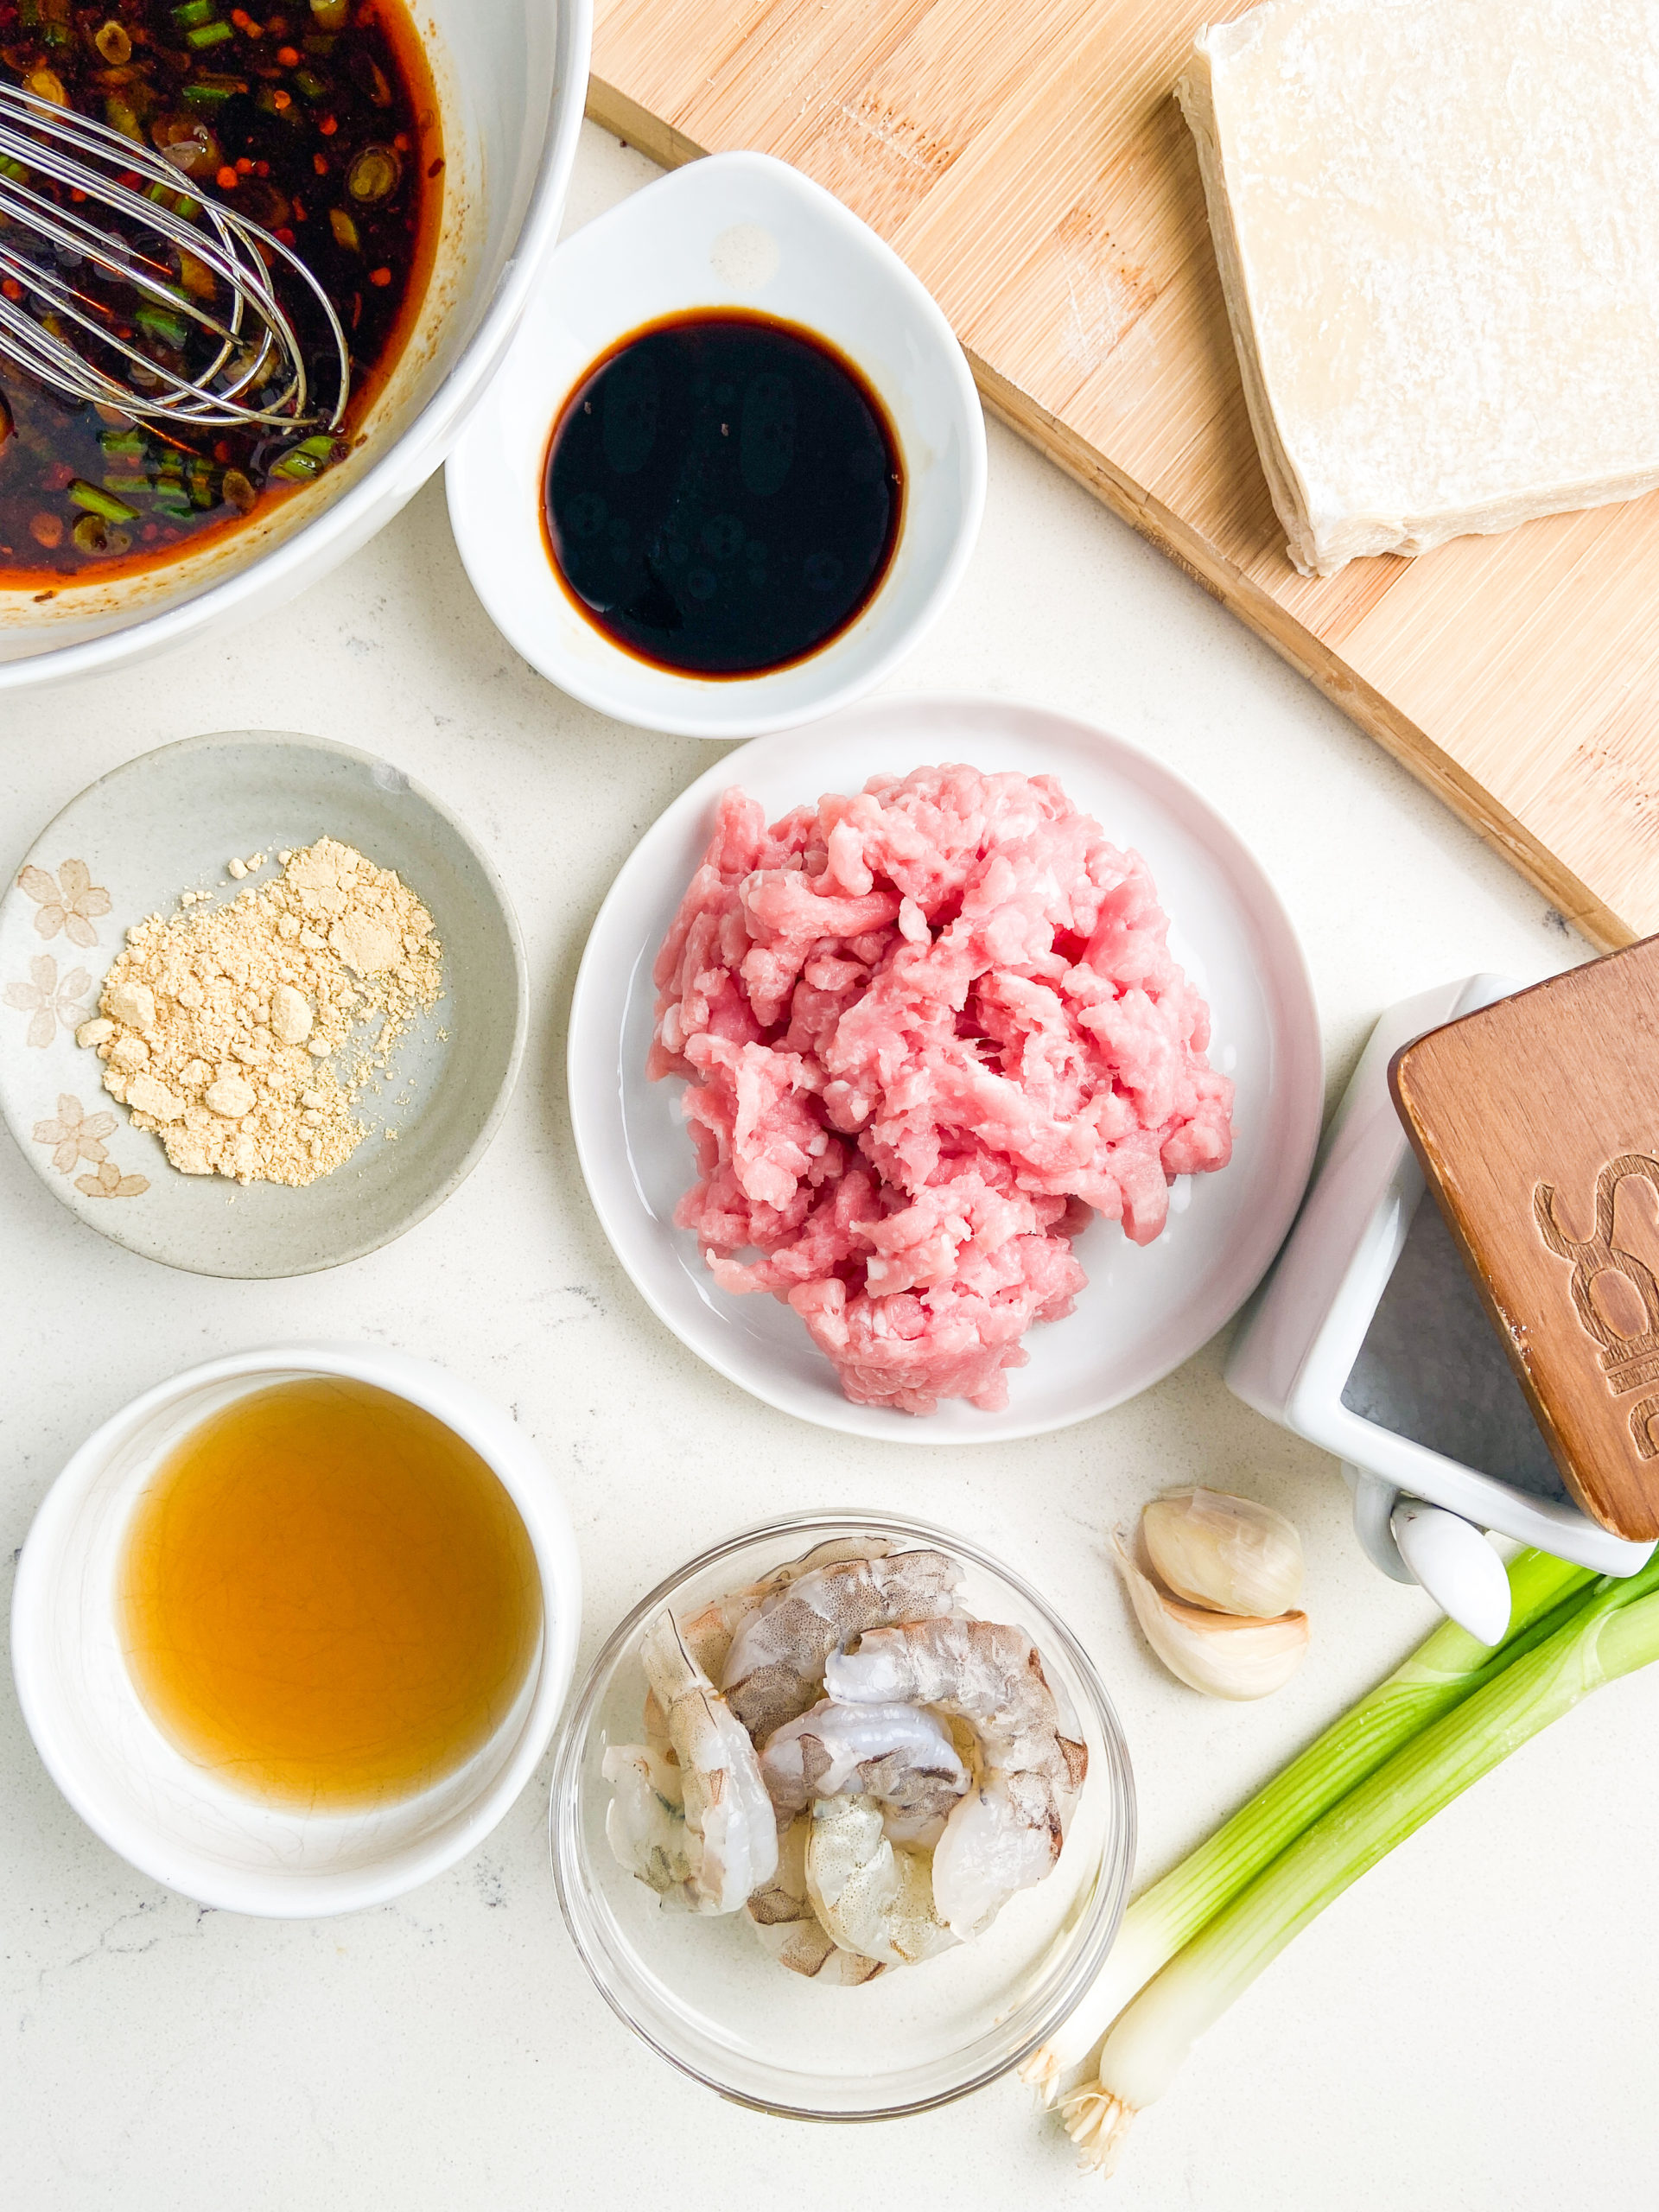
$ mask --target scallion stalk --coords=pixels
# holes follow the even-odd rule
[[[1584,1599],[1594,1578],[1589,1570],[1526,1549],[1507,1562],[1511,1596],[1510,1625],[1503,1644],[1491,1649],[1450,1620],[1442,1623],[1403,1664],[1340,1718],[1188,1858],[1140,1897],[1129,1907],[1102,1974],[1077,2010],[1020,2069],[1045,2104],[1055,2102],[1066,2075],[1085,2058],[1141,1988],[1297,1836],[1416,1733],[1508,1665],[1550,1626],[1562,1605]]]
[[[1370,1866],[1522,1744],[1568,1711],[1588,1692],[1659,1658],[1658,1553],[1638,1574],[1624,1581],[1603,1581],[1586,1601],[1567,1609],[1563,1623],[1416,1735],[1283,1850],[1251,1885],[1208,1923],[1126,2009],[1105,2040],[1096,2083],[1064,2101],[1069,2133],[1090,2164],[1109,2173],[1136,2113],[1165,2092],[1191,2047],[1302,1928]]]
[[[68,497],[73,504],[108,522],[119,524],[137,519],[137,511],[108,492],[81,479],[75,479],[67,487]]]

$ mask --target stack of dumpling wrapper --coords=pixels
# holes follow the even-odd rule
[[[1423,552],[1462,532],[1500,532],[1534,517],[1630,498],[1659,486],[1659,10],[1647,0],[1275,0],[1236,21],[1205,30],[1177,91],[1198,144],[1209,214],[1255,437],[1296,568],[1326,576],[1358,555]]]

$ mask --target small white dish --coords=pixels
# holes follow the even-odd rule
[[[182,741],[124,763],[82,791],[40,835],[0,897],[0,1116],[41,1179],[87,1226],[145,1257],[200,1274],[241,1278],[280,1278],[335,1266],[372,1251],[415,1224],[458,1187],[486,1150],[512,1094],[527,1033],[528,982],[522,941],[505,889],[487,858],[448,809],[389,760],[315,738],[283,732],[229,732]],[[399,1040],[388,1080],[359,1102],[369,1133],[343,1167],[302,1188],[182,1174],[171,1166],[156,1134],[137,1128],[101,1088],[102,1063],[74,1041],[130,926],[194,888],[226,899],[277,874],[276,854],[328,835],[357,847],[374,863],[397,872],[429,908],[444,951],[442,996]],[[269,862],[239,883],[226,874],[228,859],[264,851]]]
[[[872,689],[922,634],[953,593],[975,545],[985,496],[984,419],[966,359],[940,308],[895,253],[828,193],[775,158],[738,152],[696,161],[644,189],[567,240],[547,267],[507,359],[447,466],[448,501],[454,535],[471,581],[499,629],[529,663],[573,696],[625,722],[707,739],[745,738],[821,717]],[[703,678],[654,666],[626,652],[583,614],[556,575],[544,536],[542,496],[549,437],[564,401],[594,362],[629,333],[677,312],[743,308],[803,327],[827,340],[860,370],[884,404],[899,443],[906,486],[899,539],[880,586],[851,626],[804,660],[751,677]]]
[[[234,1354],[193,1369],[145,1393],[99,1428],[73,1456],[41,1503],[19,1560],[10,1622],[14,1678],[23,1717],[45,1764],[70,1804],[104,1840],[143,1872],[203,1904],[270,1917],[318,1917],[384,1903],[439,1873],[477,1846],[501,1818],[540,1763],[569,1686],[580,1626],[582,1577],[574,1535],[561,1496],[540,1457],[509,1414],[471,1385],[423,1360],[370,1345],[298,1345]],[[368,1813],[309,1815],[263,1804],[193,1764],[162,1735],[140,1700],[125,1664],[117,1615],[117,1573],[131,1514],[159,1459],[209,1414],[257,1389],[312,1375],[353,1376],[424,1408],[473,1446],[505,1486],[526,1528],[542,1580],[543,1637],[514,1707],[493,1738],[466,1766],[423,1793]]]
[[[1323,1061],[1311,982],[1293,926],[1259,863],[1221,817],[1179,775],[1119,739],[1046,710],[995,701],[901,698],[873,701],[817,727],[763,737],[721,760],[666,810],[626,861],[595,922],[581,965],[571,1011],[568,1070],[575,1139],[592,1200],[620,1262],[658,1318],[712,1367],[770,1405],[832,1429],[894,1441],[956,1446],[1039,1434],[1104,1412],[1172,1371],[1226,1322],[1266,1270],[1296,1213],[1318,1140]],[[644,1071],[653,1026],[652,960],[709,840],[719,794],[739,784],[775,819],[801,801],[943,760],[1058,777],[1073,804],[1096,816],[1112,841],[1144,855],[1171,922],[1170,947],[1212,1010],[1211,1061],[1236,1084],[1235,1154],[1227,1170],[1177,1184],[1165,1233],[1143,1249],[1096,1219],[1075,1244],[1090,1281],[1070,1318],[1028,1332],[1029,1364],[1012,1373],[1007,1409],[991,1414],[955,1402],[925,1417],[849,1402],[796,1314],[767,1295],[731,1296],[715,1287],[692,1235],[673,1227],[673,1209],[693,1179],[694,1155],[678,1110],[678,1082],[648,1083]]]

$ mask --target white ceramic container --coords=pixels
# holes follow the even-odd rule
[[[555,245],[582,116],[591,39],[592,0],[410,0],[433,70],[442,114],[447,167],[445,200],[436,261],[422,312],[402,359],[365,419],[368,442],[348,462],[219,543],[146,575],[64,591],[44,610],[26,593],[0,594],[0,694],[79,677],[181,646],[210,630],[270,612],[329,571],[381,528],[436,469],[505,352],[531,289]]]
[[[1320,1039],[1310,981],[1294,929],[1258,861],[1198,792],[1162,764],[1108,734],[1039,709],[995,701],[884,697],[810,728],[763,738],[719,761],[661,817],[626,862],[592,930],[572,1000],[568,1065],[574,1136],[591,1198],[620,1262],[661,1320],[720,1372],[775,1408],[829,1427],[890,1441],[955,1446],[1033,1435],[1093,1416],[1151,1385],[1188,1357],[1226,1322],[1267,1268],[1296,1211],[1317,1142],[1322,1093]],[[1071,1317],[1027,1332],[1028,1364],[1010,1373],[1008,1406],[996,1413],[950,1401],[925,1417],[849,1402],[797,1315],[771,1296],[721,1292],[703,1265],[695,1236],[673,1225],[675,1205],[694,1179],[695,1155],[678,1110],[678,1081],[648,1082],[644,1071],[653,1028],[652,960],[707,844],[720,793],[736,784],[759,799],[770,820],[825,791],[857,791],[869,777],[949,760],[1058,779],[1069,798],[1146,859],[1170,922],[1169,948],[1211,1008],[1211,1062],[1236,1082],[1235,1154],[1222,1173],[1177,1179],[1166,1230],[1147,1248],[1132,1245],[1117,1225],[1096,1218],[1074,1243],[1089,1280]]]
[[[624,722],[712,740],[746,737],[819,718],[872,689],[928,627],[956,588],[976,543],[984,502],[986,456],[982,413],[965,358],[940,308],[897,255],[833,197],[782,162],[753,154],[729,154],[697,161],[648,187],[568,239],[549,265],[505,365],[452,458],[447,477],[452,525],[469,576],[493,619],[518,652],[565,691]],[[899,443],[906,485],[899,537],[885,577],[860,615],[821,650],[793,664],[752,677],[703,678],[654,666],[623,651],[588,619],[556,575],[543,531],[543,484],[550,431],[565,399],[594,362],[629,333],[664,316],[697,308],[749,308],[805,327],[828,340],[862,372],[884,404]]]
[[[371,1345],[298,1344],[234,1354],[193,1369],[143,1394],[97,1431],[71,1459],[41,1503],[19,1561],[12,1610],[12,1670],[23,1716],[45,1764],[72,1806],[109,1846],[155,1880],[210,1906],[273,1917],[318,1917],[386,1902],[437,1874],[476,1847],[505,1814],[542,1758],[569,1685],[580,1625],[582,1579],[574,1535],[558,1490],[537,1452],[505,1409],[468,1383],[428,1362]],[[316,1375],[351,1376],[421,1405],[474,1447],[501,1482],[524,1520],[542,1580],[543,1637],[514,1707],[489,1743],[462,1768],[425,1792],[369,1813],[308,1815],[264,1805],[192,1764],[162,1733],[140,1700],[124,1658],[116,1610],[117,1572],[134,1508],[161,1459],[207,1415],[242,1395],[279,1382]]]
[[[1230,1388],[1255,1409],[1338,1456],[1355,1491],[1356,1532],[1371,1560],[1396,1580],[1421,1580],[1442,1607],[1488,1642],[1494,1556],[1479,1531],[1493,1531],[1605,1574],[1629,1575],[1643,1566],[1654,1547],[1624,1541],[1598,1527],[1569,1500],[1438,1212],[1387,1089],[1393,1056],[1419,1035],[1510,994],[1519,985],[1484,974],[1444,985],[1391,1007],[1378,1022],[1327,1134],[1314,1182],[1284,1249],[1236,1340],[1226,1373]]]

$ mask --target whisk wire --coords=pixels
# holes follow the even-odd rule
[[[0,214],[28,239],[51,250],[54,265],[43,265],[0,238],[0,272],[45,309],[44,316],[0,293],[0,349],[66,397],[189,428],[340,428],[352,384],[349,349],[337,312],[302,258],[264,226],[208,195],[175,164],[95,119],[58,106],[21,87],[0,84]],[[185,376],[132,343],[115,310],[71,285],[64,269],[85,263],[214,342],[213,356]],[[332,409],[314,404],[304,349],[275,284],[278,269],[302,283],[325,317],[339,378]],[[197,263],[215,287],[211,307],[156,262],[146,266],[130,238],[97,219],[105,216],[162,239],[175,253]],[[116,375],[60,333],[68,324],[126,367]],[[34,186],[44,178],[75,197],[67,207]],[[165,198],[135,192],[128,179],[146,181]]]

